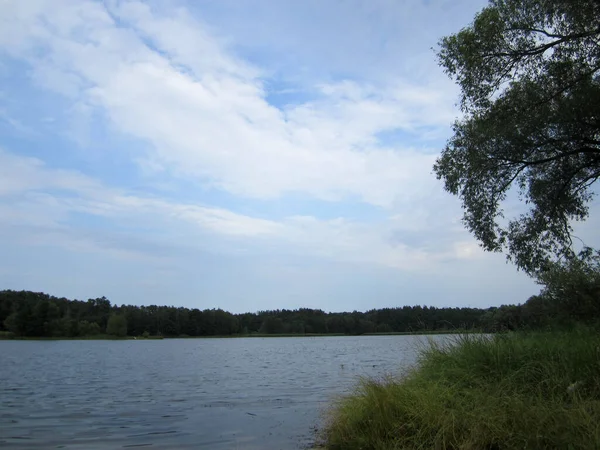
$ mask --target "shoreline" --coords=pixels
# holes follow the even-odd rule
[[[490,340],[461,335],[456,345],[433,344],[421,350],[418,364],[408,374],[381,379],[362,379],[350,394],[339,397],[329,405],[315,448],[331,450],[348,450],[370,448],[403,448],[407,449],[440,448],[484,449],[559,448],[585,449],[600,448],[600,335],[595,328],[581,328],[569,331],[521,332],[494,335]]]
[[[253,338],[300,338],[323,337],[347,337],[388,336],[417,336],[440,335],[490,334],[477,330],[440,330],[436,331],[393,332],[354,334],[328,333],[284,334],[269,334],[225,335],[203,336],[151,336],[147,337],[139,336],[129,336],[121,337],[106,335],[67,337],[4,336],[0,334],[0,341],[5,340],[57,341],[62,340],[80,340],[84,341],[95,340],[158,340],[191,339],[230,339]]]

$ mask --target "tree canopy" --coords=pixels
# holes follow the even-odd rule
[[[569,265],[554,264],[544,275],[544,288],[539,295],[533,296],[522,305],[505,305],[485,309],[417,306],[375,309],[364,312],[328,312],[305,308],[290,310],[283,309],[235,314],[219,309],[201,309],[169,306],[155,306],[113,305],[105,297],[83,301],[60,298],[39,292],[0,290],[0,339],[8,337],[81,337],[108,335],[117,337],[134,336],[146,337],[155,336],[205,336],[287,334],[307,335],[316,334],[340,334],[357,335],[371,333],[412,332],[444,332],[462,330],[477,330],[489,332],[523,329],[567,328],[579,324],[595,324],[600,318],[600,302],[595,301],[600,293],[600,257],[591,256],[592,265],[572,259]]]
[[[121,337],[125,337],[127,334],[127,321],[124,315],[120,314],[112,314],[109,318],[107,323],[106,330],[107,334],[116,336]]]
[[[533,275],[557,257],[573,256],[572,223],[588,217],[594,186],[600,175],[600,5],[597,0],[491,0],[488,6],[475,16],[474,22],[456,34],[442,38],[438,55],[441,66],[460,86],[463,117],[454,123],[453,134],[434,167],[437,177],[443,180],[446,190],[460,198],[464,209],[463,221],[487,251],[504,251],[519,268]],[[512,200],[518,198],[524,205],[523,210],[509,215]]]
[[[302,308],[295,310],[284,309],[251,313],[234,314],[220,309],[204,309],[149,305],[151,306],[113,305],[105,297],[83,301],[58,298],[42,293],[4,290],[0,292],[0,337],[3,332],[22,337],[82,337],[106,334],[119,337],[130,336],[211,336],[265,334],[360,334],[378,332],[440,331],[477,328],[481,326],[480,319],[486,311],[475,308],[439,308],[423,306],[405,306],[397,308],[388,308],[359,312],[327,313],[321,310]]]

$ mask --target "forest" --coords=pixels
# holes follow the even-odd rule
[[[558,307],[547,294],[534,296],[522,305],[506,305],[484,309],[470,308],[440,308],[424,306],[401,306],[394,308],[373,309],[365,312],[325,312],[321,310],[302,308],[294,310],[276,310],[233,314],[221,309],[192,309],[170,306],[155,306],[114,305],[105,297],[90,299],[86,301],[59,298],[43,293],[24,291],[5,290],[0,292],[0,337],[82,337],[108,335],[117,337],[136,336],[147,336],[180,337],[295,334],[299,335],[322,334],[337,334],[354,335],[397,332],[474,331],[492,332],[521,329],[541,329],[559,323],[566,325],[575,318],[564,306]],[[597,317],[597,311],[585,313],[587,317]]]

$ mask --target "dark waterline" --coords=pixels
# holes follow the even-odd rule
[[[429,339],[442,340],[451,339],[450,335],[440,336],[393,336],[209,339],[205,340],[177,339],[156,341],[0,341],[0,447],[20,449],[52,448],[75,449],[144,448],[177,449],[289,449],[310,447],[314,442],[315,428],[319,427],[322,412],[334,396],[348,391],[360,376],[379,376],[404,370],[415,362],[417,348]]]

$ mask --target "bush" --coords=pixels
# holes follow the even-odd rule
[[[125,316],[120,314],[112,314],[108,321],[106,330],[107,334],[120,337],[125,337],[127,334],[127,322]]]
[[[89,322],[84,320],[85,321],[80,321],[78,327],[80,336],[96,336],[101,334],[101,328],[97,323],[93,322]]]

